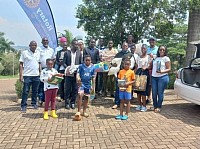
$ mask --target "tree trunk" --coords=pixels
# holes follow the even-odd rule
[[[194,58],[194,55],[196,48],[195,46],[189,43],[189,42],[194,41],[200,40],[200,9],[193,9],[195,10],[190,10],[189,14],[188,27],[188,33],[187,42],[186,57],[184,65],[187,66],[188,66],[189,63],[192,58]]]

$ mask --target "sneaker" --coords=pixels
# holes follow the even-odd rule
[[[68,104],[64,107],[69,110],[70,108],[70,106]]]
[[[38,106],[36,105],[32,105],[33,109],[37,110],[38,108]]]
[[[74,109],[75,109],[75,104],[71,104],[71,108]]]
[[[26,107],[21,107],[21,112],[26,113]]]
[[[118,107],[118,105],[115,105],[111,108],[113,109],[117,109]]]
[[[121,120],[127,120],[129,118],[127,117],[129,116],[125,115],[123,116],[122,116]]]
[[[152,102],[150,101],[152,100],[148,99],[146,100],[146,104],[148,104]]]
[[[137,105],[136,110],[139,111],[141,110],[141,105]]]
[[[38,102],[41,107],[43,105],[43,101],[39,100]]]
[[[147,108],[143,106],[142,106],[141,110],[142,112],[146,112],[147,110]]]
[[[120,120],[122,119],[123,115],[117,115],[115,118],[115,119]]]

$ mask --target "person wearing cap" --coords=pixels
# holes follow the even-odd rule
[[[55,49],[54,56],[55,60],[56,58],[56,56],[59,50],[60,52],[62,50],[64,45],[67,44],[67,38],[63,37],[62,36],[59,40],[59,46]],[[55,69],[57,69],[57,67],[59,66],[55,65]]]
[[[47,67],[46,64],[46,60],[49,59],[54,59],[54,50],[50,47],[49,46],[49,42],[47,38],[45,37],[43,37],[42,40],[42,47],[41,45],[38,49],[40,52],[40,56],[41,68],[43,69]],[[44,87],[44,83],[40,81],[40,86],[39,84],[38,92],[39,104],[42,105],[45,100]]]
[[[64,55],[68,49],[67,48],[67,42],[62,42],[62,48],[61,50],[57,52],[56,57],[55,63],[57,67],[57,71],[62,74],[64,74],[65,70],[66,66],[65,68],[63,61],[64,57]],[[58,91],[60,98],[56,99],[59,101],[63,101],[64,99],[64,85],[65,79],[63,79],[61,83],[59,85],[59,91]]]
[[[147,54],[153,59],[157,58],[156,57],[157,52],[158,50],[158,46],[156,46],[156,38],[152,37],[150,37],[149,40],[149,45],[150,45],[147,50]]]
[[[147,49],[147,55],[149,55],[151,59],[151,60],[155,59],[157,54],[158,48],[158,46],[156,46],[156,38],[152,37],[150,37],[149,40],[149,47]],[[148,96],[146,101],[147,103],[148,104],[151,100],[151,80],[150,78],[149,89],[149,96]],[[152,71],[152,70],[149,70],[149,74],[151,77]]]

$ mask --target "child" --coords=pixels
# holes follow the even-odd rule
[[[87,117],[89,116],[86,112],[87,104],[88,106],[88,101],[90,97],[90,93],[93,92],[95,92],[95,71],[94,66],[91,65],[91,57],[88,55],[87,54],[84,58],[84,63],[79,66],[77,76],[77,82],[79,87],[78,96],[78,111],[75,115],[74,120],[81,120],[81,116]],[[83,106],[83,113],[80,113],[82,102],[83,97],[84,97]],[[91,82],[92,80],[92,84]]]
[[[130,59],[125,59],[124,62],[124,68],[121,70],[120,71],[118,75],[118,79],[121,80],[125,80],[125,83],[123,84],[118,83],[120,84],[118,85],[120,90],[119,93],[119,97],[121,101],[120,102],[120,115],[118,115],[117,114],[116,119],[121,120],[127,120],[128,118],[128,114],[130,110],[130,101],[132,98],[132,93],[131,95],[132,87],[133,82],[134,84],[135,76],[134,71],[133,71],[130,69],[131,61]],[[124,116],[123,114],[123,110],[125,102],[126,102],[127,106],[126,108],[126,112]]]
[[[56,69],[53,68],[54,64],[54,61],[51,59],[47,59],[46,62],[47,68],[44,68],[41,73],[40,79],[43,83],[44,82],[45,101],[44,116],[43,118],[46,120],[48,120],[49,119],[48,112],[49,103],[51,102],[51,115],[53,118],[57,118],[58,117],[55,111],[56,98],[58,89],[58,84],[53,83],[52,81],[54,80],[55,76],[58,76],[63,77],[63,74],[59,74]]]

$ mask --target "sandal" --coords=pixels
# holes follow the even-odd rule
[[[81,116],[83,116],[87,118],[88,116],[89,118],[89,114],[85,113],[81,113]]]
[[[80,112],[77,112],[74,117],[74,121],[80,121],[81,120],[81,116]]]

